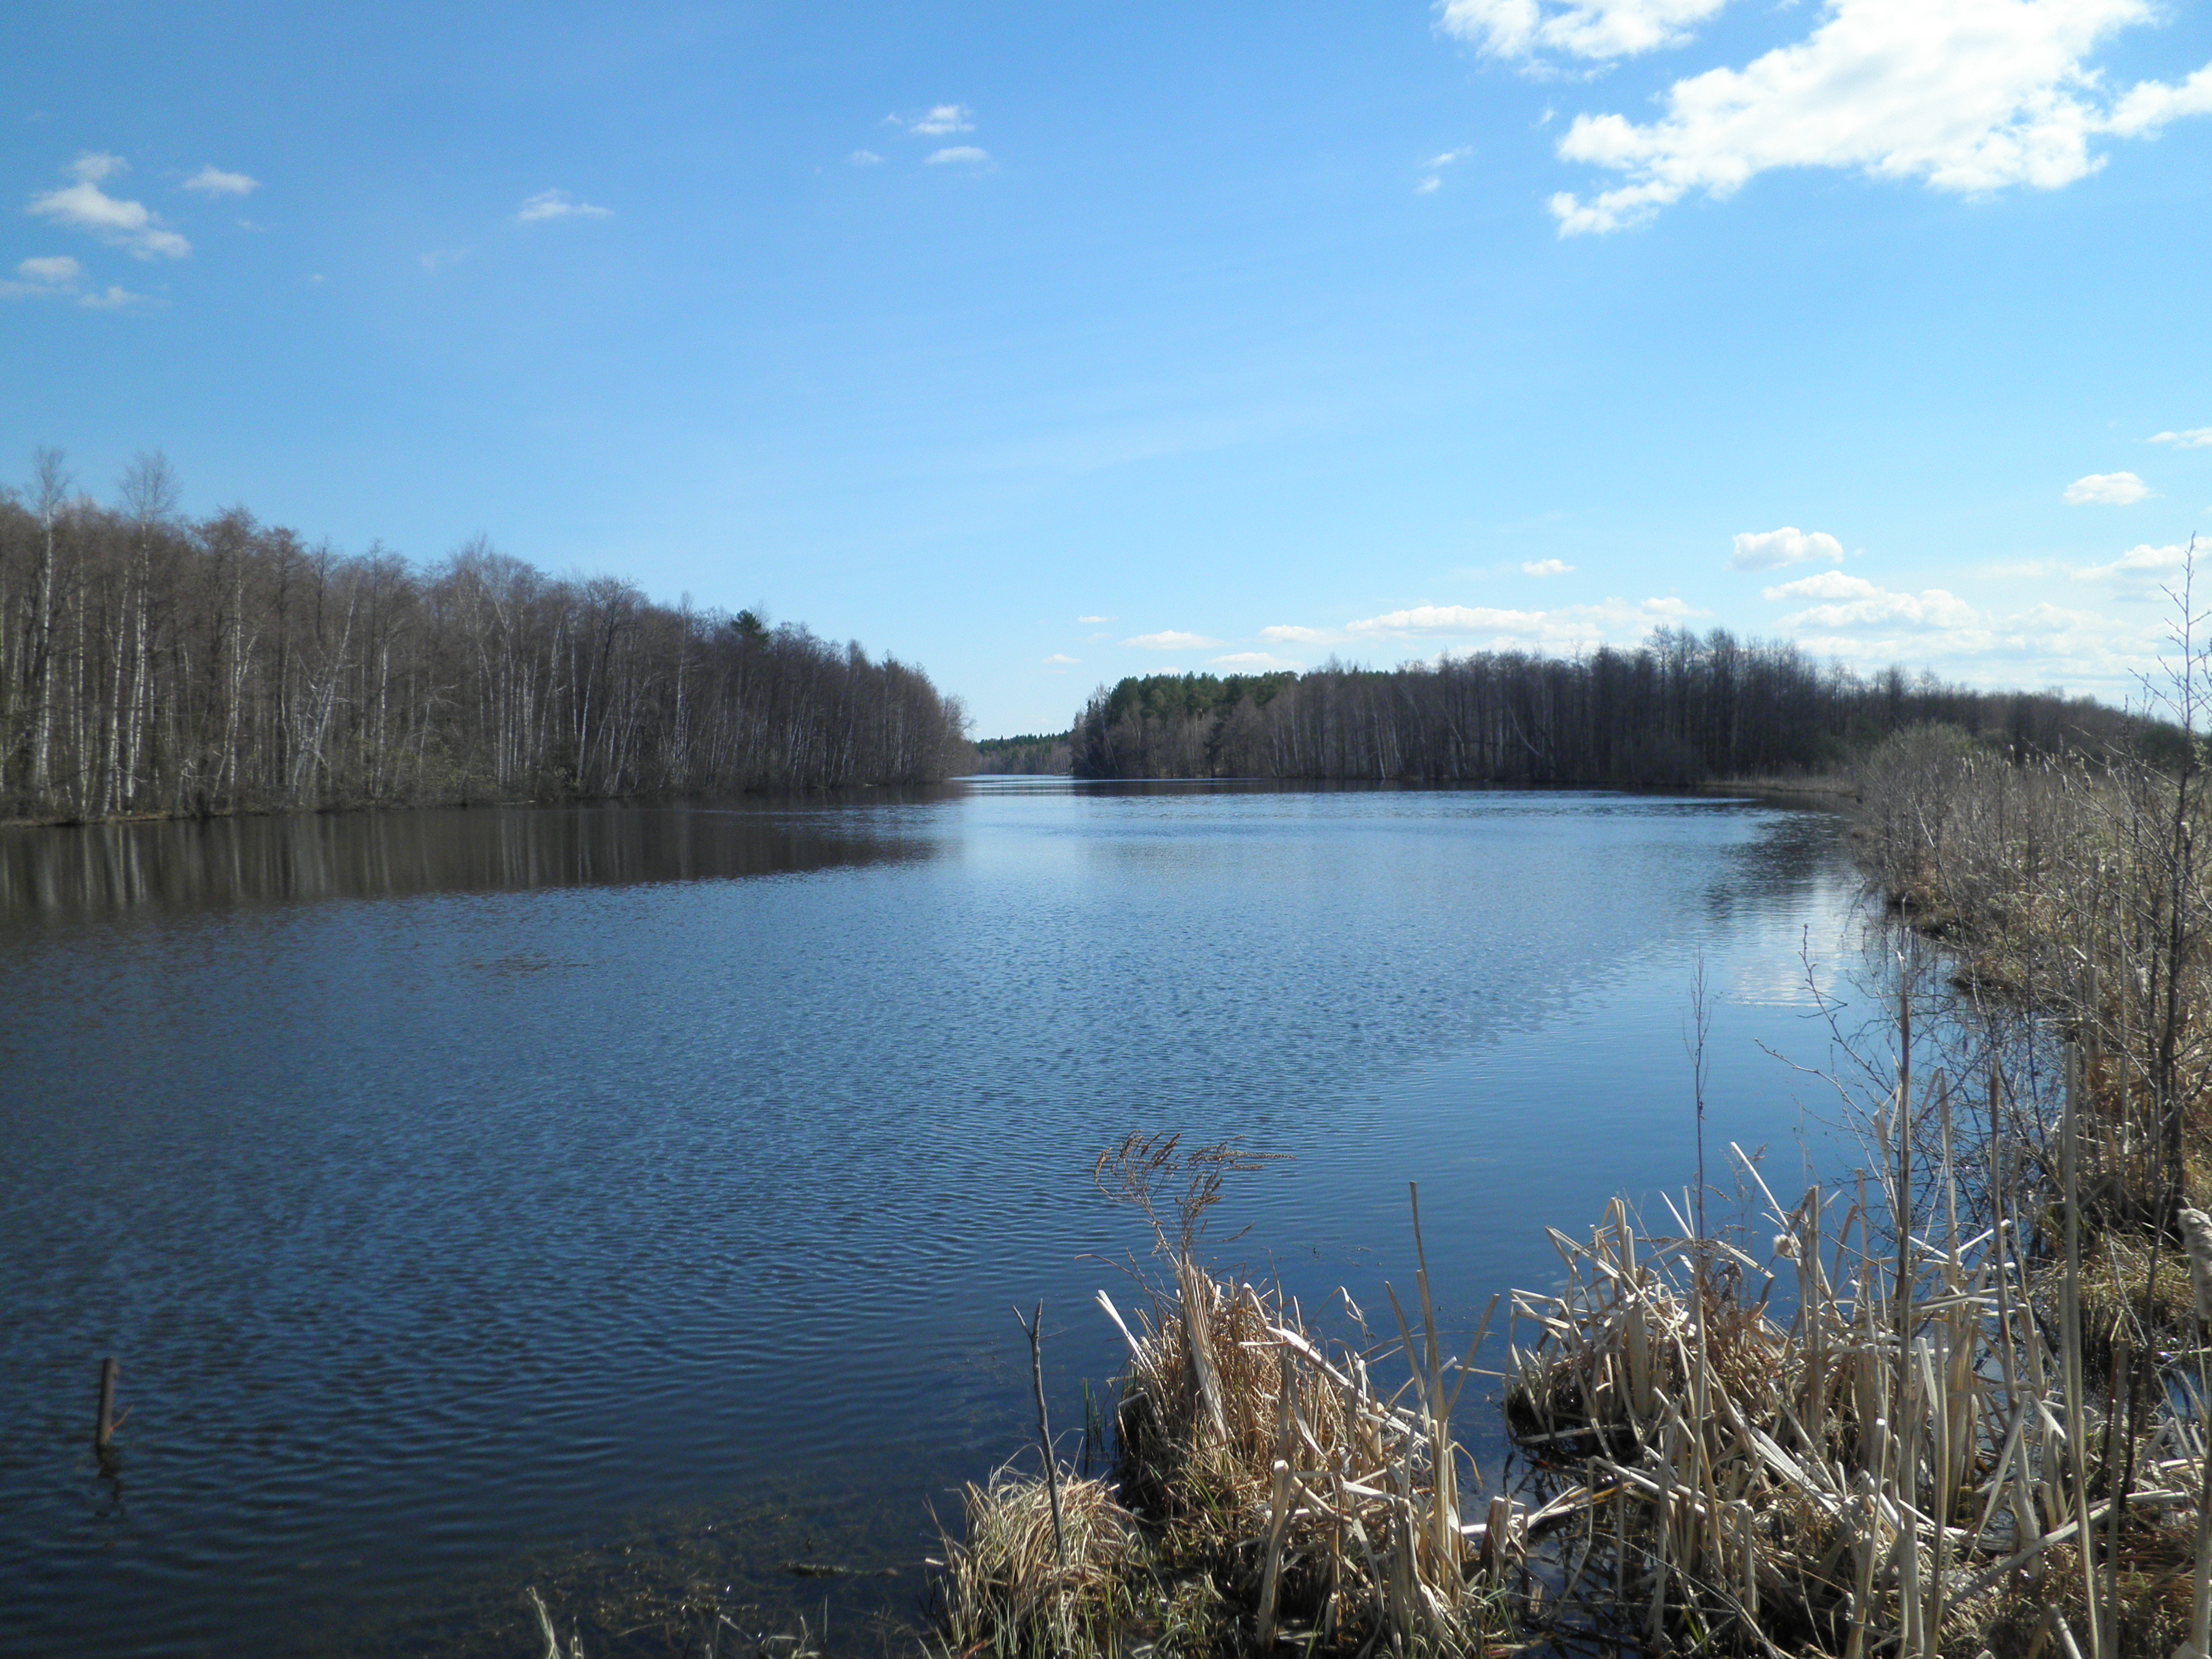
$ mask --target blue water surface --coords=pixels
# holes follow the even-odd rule
[[[1698,960],[1711,991],[1706,1147],[1763,1148],[1778,1192],[1824,1152],[1818,1088],[1765,1049],[1817,1067],[1829,1049],[1807,973],[1832,981],[1859,951],[1858,890],[1835,817],[1812,806],[1611,794],[984,782],[883,801],[613,807],[350,816],[0,833],[0,1655],[502,1651],[524,1583],[623,1536],[728,1539],[723,1568],[772,1602],[785,1557],[816,1551],[893,1577],[792,1584],[788,1601],[846,1619],[912,1609],[932,1521],[1030,1433],[1027,1352],[1008,1304],[1043,1297],[1054,1413],[1079,1431],[1081,1381],[1111,1377],[1119,1343],[1091,1296],[1135,1294],[1116,1259],[1146,1249],[1141,1224],[1093,1190],[1094,1158],[1132,1128],[1231,1137],[1289,1160],[1234,1181],[1213,1224],[1220,1255],[1319,1306],[1341,1285],[1373,1315],[1412,1275],[1407,1182],[1417,1180],[1442,1322],[1463,1333],[1492,1291],[1558,1280],[1546,1224],[1586,1230],[1616,1192],[1647,1205],[1693,1180],[1696,1130],[1685,1033]],[[88,1443],[96,1368],[114,1353],[131,1415],[105,1468]]]

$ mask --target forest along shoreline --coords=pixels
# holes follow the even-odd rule
[[[1604,647],[1565,660],[1513,652],[1475,653],[1381,671],[1331,663],[1302,674],[1134,676],[1095,691],[1067,734],[989,740],[977,747],[1006,771],[1041,771],[1060,761],[1078,778],[1363,779],[1407,781],[1667,787],[1844,775],[1885,738],[1919,724],[1946,723],[2023,757],[2107,750],[2122,744],[2172,746],[2160,725],[2089,700],[2046,693],[1982,691],[1892,668],[1870,677],[1814,661],[1792,644],[1659,628],[1636,648]]]
[[[915,666],[757,615],[659,605],[616,577],[554,578],[477,539],[447,559],[421,568],[380,547],[349,556],[235,508],[198,521],[179,517],[175,479],[159,456],[141,457],[125,473],[115,508],[84,500],[51,451],[40,453],[23,500],[0,490],[0,820],[50,823],[346,807],[542,802],[938,782],[970,765],[965,708]]]
[[[1037,1452],[967,1492],[939,1558],[933,1641],[946,1654],[1464,1653],[1595,1639],[1655,1651],[2130,1659],[2204,1655],[2212,1615],[2212,1486],[2203,1322],[2212,1311],[2212,1022],[2203,745],[2191,729],[2201,664],[2176,671],[2169,728],[2036,753],[1952,725],[1914,724],[1885,738],[1850,775],[1856,857],[1888,915],[1899,964],[1891,1033],[1833,1080],[1867,1165],[1856,1180],[1778,1195],[1735,1148],[1701,1147],[1700,1188],[1655,1228],[1617,1201],[1580,1237],[1554,1231],[1568,1277],[1556,1296],[1516,1291],[1471,1332],[1439,1330],[1429,1294],[1416,1191],[1408,1217],[1422,1267],[1351,1340],[1324,1336],[1276,1291],[1211,1269],[1204,1221],[1223,1182],[1253,1165],[1244,1149],[1133,1138],[1099,1159],[1100,1188],[1139,1209],[1156,1243],[1149,1285],[1098,1297],[1127,1344],[1103,1478]],[[1501,1380],[1513,1467],[1480,1470],[1453,1430]],[[1748,1190],[1760,1214],[1749,1234],[1706,1228],[1705,1188]]]

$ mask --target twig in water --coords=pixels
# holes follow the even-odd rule
[[[1032,1321],[1024,1321],[1017,1306],[1012,1310],[1029,1340],[1032,1352],[1032,1372],[1038,1423],[1039,1440],[1049,1498],[1056,1560],[1063,1571],[1068,1565],[1056,1468],[1048,1424],[1045,1394],[1042,1376],[1041,1350],[1042,1319],[1044,1304],[1041,1297]]]

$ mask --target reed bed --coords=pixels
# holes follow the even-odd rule
[[[1046,1479],[969,1489],[964,1541],[946,1543],[938,1630],[946,1650],[959,1654],[1268,1651],[1285,1643],[1307,1654],[1462,1654],[1490,1647],[1502,1629],[1503,1587],[1517,1556],[1527,1521],[1504,1498],[1479,1504],[1479,1518],[1463,1515],[1462,1493],[1480,1486],[1471,1455],[1451,1435],[1451,1417],[1483,1330],[1462,1357],[1448,1352],[1437,1330],[1425,1260],[1417,1273],[1413,1319],[1392,1299],[1398,1340],[1354,1344],[1319,1335],[1281,1291],[1211,1273],[1200,1264],[1201,1217],[1238,1157],[1227,1146],[1184,1151],[1170,1138],[1132,1139],[1102,1163],[1152,1220],[1162,1263],[1128,1316],[1103,1291],[1097,1304],[1123,1338],[1128,1356],[1117,1393],[1112,1488],[1054,1467]],[[1099,1523],[1074,1521],[1065,1562],[1056,1558],[1045,1508],[1054,1485],[1067,1511],[1112,1517],[1111,1548],[1092,1548]],[[1386,1389],[1373,1368],[1393,1360],[1411,1376]],[[1169,1225],[1158,1187],[1184,1181]]]
[[[963,1488],[963,1537],[945,1536],[938,1584],[937,1621],[948,1648],[961,1654],[1014,1656],[1111,1651],[1117,1634],[1134,1620],[1136,1588],[1146,1581],[1148,1552],[1136,1522],[1104,1482],[1079,1477],[1059,1480],[1057,1528],[1051,1489],[1043,1479],[1022,1479],[1004,1468],[987,1484]]]
[[[1533,1473],[1521,1502],[1483,1477],[1452,1428],[1497,1302],[1457,1356],[1439,1337],[1414,1193],[1415,1285],[1377,1342],[1346,1295],[1357,1340],[1322,1337],[1283,1291],[1201,1267],[1202,1212],[1218,1193],[1218,1167],[1151,1216],[1161,1258],[1130,1313],[1097,1297],[1125,1344],[1109,1483],[1063,1474],[969,1491],[967,1542],[949,1547],[945,1644],[951,1652],[1447,1654],[1596,1639],[1650,1651],[1933,1659],[1946,1650],[2020,1659],[2206,1659],[2212,1627],[2212,1483],[2202,1325],[2212,1313],[2212,1215],[2184,1208],[2179,1240],[2124,1224],[2094,1201],[2129,1138],[2093,1086],[2090,1054],[2066,1045],[2063,1102],[2040,1148],[2007,1133],[2021,1113],[1994,1072],[1973,1121],[1943,1070],[1916,1089],[1907,1066],[1866,1126],[1870,1172],[1784,1204],[1738,1146],[1727,1149],[1759,1219],[1724,1237],[1705,1233],[1689,1194],[1653,1231],[1617,1199],[1586,1238],[1550,1230],[1565,1274],[1555,1291],[1512,1293],[1502,1381],[1507,1427]],[[1155,1165],[1135,1186],[1223,1148],[1180,1155],[1170,1143],[1121,1149]],[[1076,1542],[1055,1547],[1044,1515],[1057,1486]],[[1911,1055],[1909,1006],[1900,1000],[1900,1054]]]
[[[1580,1630],[1696,1650],[1929,1658],[1947,1650],[2085,1659],[2203,1650],[2205,1447],[2201,1352],[2184,1328],[2184,1346],[2147,1356],[2160,1386],[2143,1409],[2129,1325],[2086,1330],[2081,1254],[2084,1090],[2075,1056],[2060,1129],[2058,1190],[2039,1195],[2007,1179],[2002,1137],[1990,1137],[1991,1213],[1970,1233],[1960,1195],[1947,1079],[1930,1079],[1941,1162],[1916,1191],[1913,1113],[1893,1109],[1876,1124],[1882,1170],[1873,1191],[1809,1189],[1794,1206],[1778,1202],[1740,1148],[1729,1149],[1772,1234],[1764,1255],[1698,1232],[1670,1203],[1672,1231],[1648,1236],[1618,1200],[1585,1241],[1552,1231],[1567,1274],[1558,1295],[1516,1294],[1509,1324],[1536,1330],[1528,1348],[1509,1339],[1508,1419],[1523,1447],[1595,1495],[1577,1550],[1562,1559],[1557,1596]],[[2212,1290],[2212,1234],[2197,1255],[2185,1328]]]

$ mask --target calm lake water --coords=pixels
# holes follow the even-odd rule
[[[830,1627],[832,1651],[881,1651],[883,1622],[913,1613],[932,1521],[1030,1435],[1027,1351],[1008,1304],[1044,1297],[1054,1423],[1079,1438],[1082,1381],[1112,1376],[1117,1340],[1090,1300],[1145,1235],[1090,1184],[1095,1155],[1130,1129],[1171,1127],[1291,1157],[1236,1184],[1217,1225],[1223,1261],[1274,1273],[1315,1306],[1341,1284],[1364,1306],[1412,1277],[1406,1182],[1417,1179],[1443,1322],[1464,1331],[1492,1291],[1557,1279],[1545,1224],[1584,1230],[1613,1194],[1681,1190],[1695,1171],[1686,1019],[1700,953],[1714,1003],[1707,1146],[1763,1146],[1777,1189],[1796,1187],[1818,1089],[1759,1047],[1820,1066],[1830,1040],[1804,982],[1857,962],[1857,890],[1832,816],[1769,805],[1598,794],[1075,786],[1023,780],[856,805],[453,811],[0,833],[0,1654],[531,1653],[522,1586],[581,1608],[610,1586],[696,1575],[761,1628]],[[105,1469],[88,1446],[97,1364],[114,1353],[130,1419]],[[885,1577],[803,1579],[785,1564],[827,1559]]]

